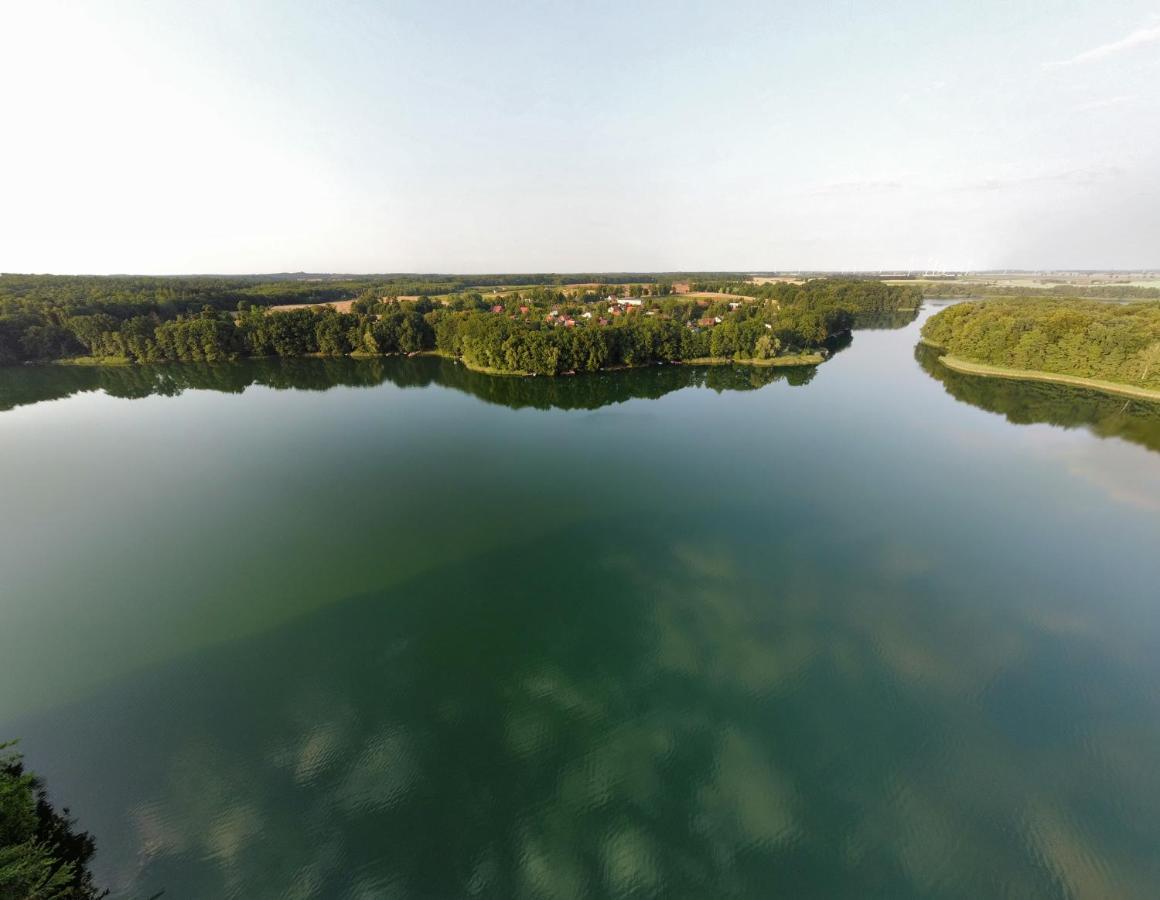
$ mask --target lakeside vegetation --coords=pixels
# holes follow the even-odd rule
[[[941,383],[947,392],[958,401],[1002,416],[1011,423],[1022,425],[1043,423],[1065,428],[1085,428],[1101,438],[1115,437],[1141,445],[1153,451],[1160,451],[1160,402],[1120,396],[1080,386],[1010,378],[983,378],[961,373],[943,364],[938,349],[919,342],[915,349],[915,359],[927,374]]]
[[[923,326],[922,339],[963,370],[986,376],[1050,378],[1100,389],[1128,391],[1145,397],[1160,393],[1160,301],[1119,304],[1096,301],[1026,298],[1007,300],[989,300],[953,305],[931,317]]]
[[[962,374],[1021,380],[1037,381],[1088,388],[1114,394],[1148,400],[1160,400],[1160,390],[1134,386],[1093,378],[1088,378],[1027,369],[1019,369],[974,362],[947,355],[940,357],[941,364]]]
[[[301,283],[280,280],[79,278],[1,276],[0,281],[0,363],[72,361],[95,364],[228,360],[242,357],[380,355],[440,352],[489,373],[551,375],[690,360],[807,364],[822,360],[859,315],[890,313],[918,307],[922,297],[915,287],[842,279],[818,279],[799,284],[748,284],[749,295],[741,296],[733,289],[744,282],[723,280],[732,289],[713,296],[683,296],[675,282],[654,276],[628,282],[542,283],[489,296],[456,280],[348,280]],[[275,312],[269,308],[290,303],[324,304],[351,300],[349,313],[322,304]],[[440,296],[401,293],[416,288],[439,289],[460,288]],[[495,276],[488,279],[508,286],[516,276]]]
[[[0,898],[15,900],[95,900],[106,895],[95,887],[88,865],[95,851],[95,842],[89,834],[77,829],[66,808],[59,813],[50,802],[42,779],[25,770],[21,755],[13,750],[11,744],[0,743]]]

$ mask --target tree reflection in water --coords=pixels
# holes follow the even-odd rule
[[[157,395],[176,396],[187,390],[207,390],[238,394],[255,385],[280,390],[324,391],[339,387],[372,387],[387,383],[403,388],[439,385],[468,393],[487,402],[514,408],[594,409],[636,398],[656,398],[687,387],[705,387],[719,391],[756,389],[779,380],[795,386],[808,383],[814,377],[815,367],[695,366],[670,365],[554,378],[495,376],[474,372],[455,361],[437,357],[352,359],[343,357],[314,359],[261,359],[227,363],[186,363],[159,365],[85,367],[81,366],[39,366],[11,367],[0,370],[0,411],[89,391],[103,391],[113,397],[133,399]]]
[[[969,375],[954,371],[939,362],[940,351],[920,343],[915,350],[915,358],[926,373],[940,382],[951,396],[964,403],[1001,415],[1014,424],[1044,423],[1067,428],[1085,428],[1101,438],[1117,437],[1160,452],[1160,403],[1122,397],[1083,388],[1051,383]]]

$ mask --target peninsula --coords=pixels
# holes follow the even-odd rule
[[[922,341],[940,352],[940,362],[958,372],[986,377],[1016,378],[1074,385],[1143,399],[1160,400],[1160,301],[1124,303],[1036,298],[1017,298],[964,303],[949,307],[927,320],[922,331]]]
[[[234,278],[109,278],[0,275],[0,364],[35,362],[122,364],[174,361],[222,361],[241,357],[358,356],[434,353],[459,360],[472,369],[490,374],[550,376],[663,363],[742,364],[765,366],[815,365],[823,361],[860,316],[917,309],[922,299],[918,288],[870,279],[818,278],[798,282],[755,280],[740,275],[686,276],[388,276],[358,279],[298,276]]]

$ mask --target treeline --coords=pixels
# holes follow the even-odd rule
[[[435,349],[464,360],[471,366],[505,372],[521,372],[547,375],[704,358],[765,359],[824,347],[829,340],[851,329],[854,314],[842,309],[786,307],[771,315],[769,307],[756,305],[734,311],[722,310],[721,322],[702,328],[676,314],[652,316],[640,313],[620,318],[606,326],[569,328],[550,327],[537,321],[478,312],[435,316]]]
[[[215,362],[244,356],[381,355],[437,350],[480,368],[547,375],[706,357],[760,360],[822,348],[852,327],[856,315],[908,309],[915,299],[910,290],[870,281],[812,281],[802,285],[766,285],[760,300],[704,299],[667,294],[664,283],[607,289],[539,285],[487,300],[479,291],[464,291],[441,298],[395,299],[364,286],[345,313],[324,305],[271,313],[270,298],[287,299],[283,290],[352,293],[358,284],[346,283],[305,287],[289,282],[258,283],[212,279],[70,279],[0,278],[0,363],[48,361],[79,357],[140,363],[183,360]]]
[[[914,285],[894,285],[882,281],[839,278],[812,279],[802,284],[779,282],[756,284],[746,281],[712,278],[703,278],[690,282],[691,290],[711,291],[758,298],[788,305],[813,304],[820,306],[844,308],[854,313],[877,313],[916,309],[921,306],[923,297],[922,288]]]
[[[1015,287],[1008,285],[962,282],[923,282],[919,285],[925,296],[936,298],[1009,297],[1016,295],[1027,297],[1052,297],[1086,299],[1132,300],[1160,299],[1160,288],[1131,285],[1097,285],[1055,284],[1043,287],[1023,286]]]
[[[990,300],[953,305],[929,319],[922,329],[923,340],[953,356],[985,364],[1117,382],[1160,390],[1160,302],[1121,304],[1093,301],[1026,298],[1017,300]]]
[[[137,316],[121,321],[106,313],[76,316],[65,319],[53,344],[43,348],[42,358],[60,358],[79,353],[106,359],[122,359],[133,362],[190,361],[221,361],[246,356],[271,356],[294,357],[314,354],[336,356],[357,352],[373,354],[409,353],[434,348],[434,332],[427,318],[419,311],[396,305],[393,311],[378,315],[340,313],[327,305],[274,313],[255,307],[245,307],[236,314],[223,313],[208,306],[195,315],[184,315],[170,321],[160,321],[154,316]]]

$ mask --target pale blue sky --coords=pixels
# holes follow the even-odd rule
[[[1073,2],[679,3],[187,2],[112,0],[90,3],[0,0],[0,90],[5,126],[0,148],[0,270],[57,272],[482,271],[1072,267],[1160,267],[1160,2]]]

